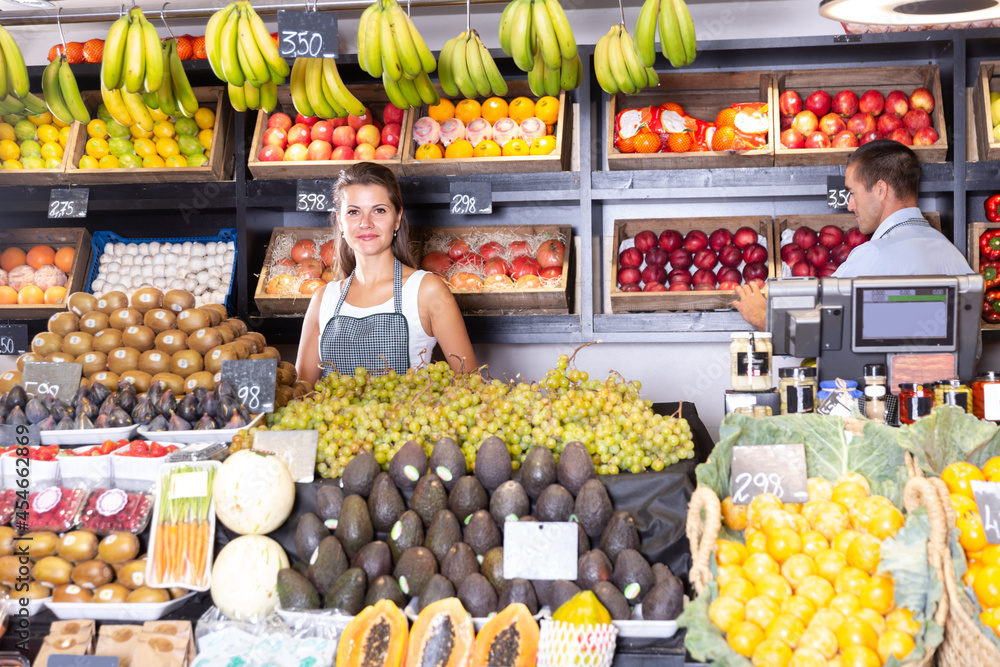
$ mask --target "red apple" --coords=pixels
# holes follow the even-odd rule
[[[341,127],[348,125],[348,120],[345,116],[344,118],[333,118],[329,120],[333,128]]]
[[[288,129],[287,138],[288,144],[297,144],[308,145],[311,140],[311,127],[305,124],[297,123]]]
[[[667,278],[667,272],[663,266],[652,265],[648,265],[642,270],[641,275],[643,283],[647,284],[652,282],[665,283]]]
[[[753,262],[746,265],[743,270],[743,277],[745,282],[749,282],[752,280],[766,280],[768,277],[768,270],[766,264],[763,262]]]
[[[909,131],[905,128],[901,127],[895,130],[890,134],[886,138],[900,143],[907,146],[913,145],[913,137]]]
[[[832,147],[840,148],[858,147],[858,140],[856,136],[848,130],[844,130],[833,137],[831,141]]]
[[[349,126],[342,126],[334,129],[332,142],[334,146],[346,146],[353,149],[357,145],[356,136],[356,131]]]
[[[500,275],[509,275],[511,272],[511,268],[509,264],[500,257],[493,257],[486,260],[484,266],[484,272],[487,276],[499,274]]]
[[[869,132],[875,131],[877,127],[875,119],[872,115],[864,112],[860,112],[850,118],[847,123],[847,129],[859,137]]]
[[[653,245],[647,252],[644,257],[646,265],[665,266],[669,260],[669,254],[657,245]]]
[[[358,144],[354,151],[356,161],[357,160],[366,161],[370,161],[375,159],[375,148],[369,144]]]
[[[658,243],[661,248],[669,253],[683,246],[683,237],[678,231],[671,229],[663,231],[659,236]]]
[[[908,98],[906,94],[898,90],[893,90],[886,96],[884,106],[885,112],[891,112],[901,117],[910,109]]]
[[[817,273],[817,277],[829,277],[833,275],[837,269],[837,264],[831,261],[824,264],[818,268]]]
[[[709,246],[713,251],[718,252],[724,247],[732,243],[732,234],[728,229],[720,228],[712,232],[709,237]]]
[[[727,245],[720,250],[718,254],[719,263],[726,267],[737,267],[743,262],[743,254],[741,250],[734,245]]]
[[[354,149],[348,146],[339,146],[334,149],[331,158],[333,160],[337,160],[341,161],[348,160],[355,160]]]
[[[740,271],[733,267],[724,266],[720,268],[717,274],[718,281],[721,283],[728,282],[734,282],[738,284],[742,282],[742,275]]]
[[[366,107],[364,115],[358,116],[351,114],[348,117],[348,125],[356,131],[365,125],[372,124],[374,116],[369,108]]]
[[[704,248],[696,253],[693,260],[695,266],[700,269],[710,270],[714,268],[718,262],[717,254],[709,248]]]
[[[813,112],[817,118],[821,117],[830,112],[832,100],[830,94],[822,90],[817,90],[808,97],[804,103],[804,109]]]
[[[805,139],[805,148],[829,148],[833,145],[829,136],[821,131],[817,130],[812,133]]]
[[[938,141],[939,135],[933,127],[927,126],[919,129],[913,136],[913,145],[921,146],[924,145],[932,145]]]
[[[381,135],[380,131],[373,125],[367,124],[356,131],[356,141],[360,144],[368,144],[376,148],[380,145]]]
[[[398,147],[401,135],[401,126],[398,124],[392,123],[394,124],[388,124],[383,127],[381,133],[381,142],[384,146],[386,144]]]
[[[303,124],[310,127],[320,120],[317,116],[310,116],[308,117],[301,114],[296,114],[295,120],[295,124]]]
[[[642,292],[659,292],[668,291],[667,287],[663,283],[659,282],[647,282],[644,286]]]
[[[845,120],[849,118],[858,112],[859,102],[857,95],[853,91],[847,90],[840,90],[833,98],[831,105],[832,112],[838,114]]]
[[[819,243],[829,249],[831,249],[841,244],[844,238],[844,233],[840,228],[833,225],[826,225],[819,231]]]
[[[819,130],[829,136],[832,136],[846,129],[846,124],[843,118],[836,113],[832,112],[823,116],[819,122]]]
[[[686,250],[692,253],[694,253],[708,246],[708,238],[706,234],[700,230],[692,230],[685,235],[683,245]]]
[[[868,90],[859,98],[859,111],[870,114],[877,117],[884,111],[884,98],[882,94],[875,90]]]
[[[800,149],[805,147],[805,138],[800,132],[793,128],[789,128],[782,131],[780,135],[780,141],[783,146],[788,149]]]
[[[733,244],[742,251],[745,248],[750,245],[758,242],[758,236],[757,231],[752,228],[747,226],[744,226],[735,231]]]
[[[794,243],[789,243],[782,247],[781,256],[784,263],[791,266],[801,261],[805,260],[805,251],[796,244]]]
[[[848,257],[852,249],[847,243],[842,243],[831,250],[831,260],[838,265],[843,263]]]
[[[779,118],[780,130],[783,131],[792,127],[794,116],[790,115],[781,115]]]
[[[692,284],[696,286],[702,283],[709,283],[714,287],[717,283],[717,279],[715,273],[709,269],[698,269],[694,274],[692,278]]]
[[[864,145],[872,141],[875,141],[883,138],[881,134],[876,130],[863,134],[859,139],[859,144]]]
[[[626,284],[619,285],[619,291],[624,292],[641,292],[642,288],[636,283],[630,283]]]
[[[623,285],[634,284],[638,284],[641,280],[641,273],[637,267],[625,267],[618,270],[617,278],[619,283]]]
[[[903,125],[914,135],[920,128],[931,126],[931,118],[926,110],[918,108],[912,108],[903,116]]]
[[[398,150],[396,146],[388,145],[381,145],[375,150],[375,154],[374,156],[376,160],[384,160],[394,158]]]
[[[333,149],[330,143],[318,139],[313,141],[308,145],[307,152],[307,160],[313,161],[326,160],[331,159]]]
[[[276,145],[265,145],[260,151],[258,157],[258,161],[282,161],[284,153],[284,149],[280,146]]]
[[[267,127],[272,128],[276,127],[286,131],[292,126],[292,119],[285,113],[278,112],[272,114],[268,119]]]
[[[400,109],[391,103],[387,103],[384,109],[382,118],[385,125],[396,124],[401,125],[404,118],[404,111]]]
[[[672,283],[680,281],[689,284],[692,282],[692,276],[689,270],[685,269],[672,269],[668,274],[668,282]]]
[[[277,146],[283,149],[287,146],[287,131],[279,127],[271,127],[264,131],[262,141],[264,146],[269,145]]]
[[[688,269],[691,265],[692,267],[693,259],[692,253],[683,248],[679,248],[670,253],[670,264],[673,268]]]
[[[768,253],[766,248],[759,244],[755,243],[746,247],[743,251],[743,258],[746,263],[761,262],[766,262],[768,258]]]
[[[504,249],[503,245],[495,241],[491,241],[481,245],[478,252],[485,259],[490,259],[503,253]],[[641,262],[641,255],[639,258],[640,262],[634,265],[638,266]]]
[[[793,90],[786,90],[779,96],[779,110],[781,115],[793,116],[803,110],[803,103],[798,93]]]
[[[816,267],[806,260],[803,260],[791,266],[791,270],[792,276],[799,277],[816,277]]]
[[[646,230],[638,232],[634,238],[634,242],[635,246],[640,252],[644,254],[651,248],[656,245],[658,240],[656,235],[652,231]]]
[[[668,291],[691,291],[691,286],[687,283],[678,281],[670,284]]]
[[[876,128],[883,136],[888,137],[896,130],[903,127],[902,118],[891,111],[886,111],[878,118]]]
[[[295,143],[287,146],[283,156],[283,161],[307,161],[308,149],[306,145],[301,143]]]
[[[818,234],[812,229],[804,226],[797,228],[793,235],[793,242],[797,244],[802,250],[807,250],[815,245],[818,241]]]
[[[909,104],[912,109],[921,109],[929,114],[934,111],[935,105],[934,95],[928,89],[921,87],[913,91],[909,98]]]
[[[438,251],[433,251],[425,254],[421,261],[420,268],[423,270],[443,275],[449,270],[453,262],[444,252]]]
[[[818,129],[818,117],[812,110],[805,110],[795,115],[792,124],[792,129],[797,130],[804,138]]]
[[[619,255],[619,266],[624,268],[631,267],[638,267],[642,265],[643,261],[643,255],[636,247],[624,249]]]
[[[316,123],[312,126],[310,135],[312,140],[321,140],[332,144],[333,133],[334,129],[332,125],[329,121],[321,120]]]
[[[818,269],[821,266],[828,261],[830,257],[830,250],[825,246],[817,244],[806,251],[806,259],[814,266]]]
[[[740,284],[740,282],[731,281],[727,281],[723,282],[721,280],[718,286],[717,285],[717,290],[722,291],[731,291],[736,289]]]
[[[868,241],[869,237],[863,233],[861,231],[858,227],[854,227],[849,229],[845,236],[845,243],[852,249]]]
[[[549,266],[551,267],[544,267],[540,272],[540,277],[550,279],[557,278],[561,277],[562,273],[562,267]]]

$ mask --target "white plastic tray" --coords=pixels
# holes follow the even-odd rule
[[[286,625],[293,627],[304,621],[310,623],[322,623],[336,629],[339,635],[355,617],[327,609],[321,610],[284,610],[279,603],[275,611]]]
[[[130,621],[149,621],[156,620],[180,607],[193,597],[194,593],[190,593],[181,597],[162,603],[51,603],[51,598],[47,599],[46,605],[59,620],[74,619],[80,619]]]
[[[179,431],[150,431],[140,428],[137,433],[145,439],[160,442],[187,444],[221,442],[230,443],[235,435],[240,431],[256,424],[263,418],[264,413],[259,413],[246,426],[238,429],[197,430]]]
[[[618,628],[618,636],[626,638],[648,638],[665,639],[673,636],[677,630],[677,625],[676,621],[657,621],[635,620],[627,620],[623,621],[612,621],[614,625]]]
[[[412,598],[404,609],[404,614],[412,623],[416,620],[419,614],[419,598]],[[491,620],[495,614],[487,617],[473,617],[472,619],[476,633],[480,632],[489,620]],[[545,607],[532,617],[539,623],[545,615],[544,611],[548,609]]]
[[[29,600],[27,605],[28,613],[28,617],[33,616],[40,612],[51,599],[51,597]],[[3,601],[8,614],[12,618],[16,618],[21,607],[19,598],[13,597]]]
[[[122,427],[98,429],[60,430],[40,431],[40,440],[42,445],[53,445],[70,446],[99,444],[106,440],[132,439],[138,429],[138,425],[131,425]]]

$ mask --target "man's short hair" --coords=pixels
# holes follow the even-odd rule
[[[848,160],[848,166],[854,165],[856,177],[863,183],[866,189],[870,191],[879,180],[883,181],[894,191],[897,198],[901,200],[916,198],[919,192],[920,166],[917,157],[911,149],[900,143],[892,140],[880,139],[861,146],[852,153]]]

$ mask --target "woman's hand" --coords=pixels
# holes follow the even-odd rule
[[[766,298],[756,282],[750,282],[744,285],[736,286],[735,291],[737,300],[732,303],[733,307],[740,313],[744,320],[760,331],[765,330],[767,309]]]

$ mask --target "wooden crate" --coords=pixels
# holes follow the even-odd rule
[[[255,179],[308,179],[335,178],[339,171],[360,161],[356,160],[343,160],[270,162],[258,160],[258,156],[263,145],[263,137],[270,114],[259,110],[248,157],[248,166]],[[381,119],[383,110],[389,101],[381,84],[360,84],[350,86],[352,92],[369,107],[377,119]],[[279,108],[294,119],[296,114],[288,87],[280,87],[278,93]],[[385,160],[377,160],[378,164],[385,166],[391,170],[398,176],[403,175],[401,149],[393,158]],[[402,147],[403,137],[413,111],[408,109],[404,114],[400,140]]]
[[[21,185],[56,185],[66,182],[65,173],[71,157],[70,147],[74,146],[79,134],[87,135],[85,126],[75,120],[71,125],[66,145],[60,165],[53,169],[0,169],[0,186]]]
[[[507,173],[529,173],[568,171],[570,167],[570,158],[573,139],[572,128],[572,109],[567,106],[571,104],[564,91],[559,94],[559,116],[555,127],[556,147],[552,154],[541,156],[478,157],[467,158],[419,160],[415,158],[416,145],[413,140],[413,124],[420,118],[427,115],[427,106],[423,106],[409,116],[403,138],[403,171],[408,176],[432,176]],[[526,80],[508,80],[508,94],[504,97],[508,102],[519,96],[524,96],[536,101],[540,98],[532,94]]]
[[[474,232],[487,234],[495,232],[518,235],[525,238],[546,233],[564,242],[566,248],[560,281],[554,286],[531,289],[515,289],[451,290],[464,315],[525,314],[569,314],[570,268],[570,257],[573,244],[571,226],[522,226],[476,225],[477,226],[411,227],[410,232],[412,239],[411,246],[416,262],[420,261],[426,239],[435,234],[443,236],[462,237]]]
[[[759,237],[764,237],[769,256],[768,267],[768,277],[776,277],[774,256],[771,250],[774,246],[772,218],[768,216],[732,216],[728,217],[708,217],[673,219],[641,219],[621,220],[615,221],[613,243],[608,261],[608,282],[612,313],[643,312],[696,311],[729,309],[735,298],[734,290],[717,290],[670,292],[621,292],[617,285],[618,259],[622,242],[645,230],[649,230],[658,235],[665,230],[674,229],[684,235],[693,230],[701,230],[708,234],[721,227],[733,232],[742,227],[746,226],[756,229]]]
[[[12,246],[20,247],[26,252],[32,247],[39,244],[48,245],[57,250],[63,247],[73,247],[75,252],[73,264],[67,277],[66,296],[83,289],[86,281],[91,252],[91,235],[86,228],[61,227],[61,228],[0,229],[0,251]],[[66,310],[66,299],[57,304],[25,305],[17,304],[0,306],[0,318],[21,320],[46,319],[53,315]]]
[[[71,156],[66,168],[66,182],[76,184],[156,183],[161,182],[205,182],[232,179],[234,143],[229,136],[233,110],[221,87],[200,87],[194,89],[199,104],[215,110],[215,123],[213,129],[213,145],[209,155],[209,161],[201,167],[151,168],[82,169],[78,167],[81,158],[84,154],[88,137],[85,127],[78,132],[74,142],[67,146]],[[100,93],[89,92],[83,96],[92,111],[102,102]]]
[[[933,145],[911,147],[921,162],[946,162],[948,146],[940,72],[937,65],[894,66],[863,68],[805,69],[774,72],[773,93],[775,112],[772,116],[772,133],[776,138],[780,137],[780,113],[778,107],[780,96],[786,90],[796,90],[803,101],[815,90],[824,90],[833,96],[841,90],[851,90],[859,97],[868,90],[877,90],[884,96],[894,90],[900,90],[908,95],[916,88],[923,87],[934,93],[935,107],[931,114],[932,124],[940,139]],[[787,149],[777,140],[775,144],[775,166],[844,165],[855,148]]]
[[[254,295],[254,300],[262,316],[269,317],[300,317],[304,315],[311,299],[311,295],[277,295],[267,294],[265,290],[269,280],[268,269],[274,259],[274,248],[281,237],[290,235],[294,240],[311,239],[316,240],[318,244],[328,238],[333,238],[333,230],[329,227],[277,227],[272,232],[263,265],[260,269],[259,277]]]
[[[979,237],[986,231],[1000,229],[1000,223],[982,222],[972,222],[967,227],[967,258],[972,269],[979,274],[981,261],[979,249]],[[980,323],[983,330],[1000,330],[1000,323],[989,323],[981,320]]]
[[[1000,61],[981,62],[976,79],[974,94],[968,97],[968,105],[972,108],[979,160],[1000,161],[1000,143],[995,136],[992,122],[990,93],[1000,91]]]
[[[613,96],[608,104],[606,142],[608,166],[610,170],[676,169],[693,168],[732,168],[773,166],[776,135],[773,131],[769,133],[767,145],[757,150],[741,151],[736,150],[677,153],[627,154],[618,152],[614,146],[615,118],[620,111],[629,108],[641,108],[671,102],[679,103],[688,115],[713,123],[719,112],[735,103],[767,103],[773,115],[777,100],[771,98],[771,73],[755,71],[734,72],[680,73],[673,72],[659,73],[660,85],[658,89],[645,89],[633,97],[620,93]]]

